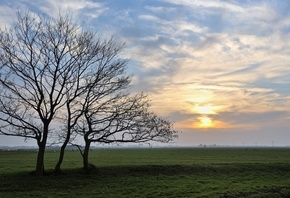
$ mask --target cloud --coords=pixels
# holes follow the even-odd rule
[[[210,13],[203,13],[208,15],[217,14],[221,14],[216,10],[221,9],[229,13],[233,13],[237,14],[228,20],[222,19],[225,27],[230,26],[233,30],[226,28],[221,31],[216,32],[212,25],[200,26],[200,22],[195,16],[184,18],[184,22],[178,23],[176,19],[162,19],[154,16],[146,17],[151,23],[156,24],[154,32],[158,32],[163,34],[175,42],[167,43],[160,43],[156,42],[154,48],[144,43],[147,53],[138,55],[146,63],[154,62],[154,68],[159,68],[165,64],[169,72],[171,67],[174,72],[170,73],[160,73],[159,79],[167,80],[167,83],[158,84],[159,81],[150,79],[152,87],[156,90],[156,105],[169,106],[176,110],[179,108],[186,112],[190,108],[184,103],[184,99],[191,101],[197,104],[201,103],[205,104],[210,103],[217,103],[225,105],[229,111],[256,112],[267,112],[284,108],[289,109],[284,98],[281,105],[282,94],[279,88],[282,85],[277,82],[285,77],[290,75],[290,71],[288,66],[289,60],[288,50],[289,42],[288,33],[282,33],[277,29],[270,29],[270,25],[279,20],[279,16],[278,12],[268,4],[245,4],[242,6],[226,3],[207,1],[168,1],[174,4],[181,4],[194,9],[190,13],[200,13],[196,8],[213,9]],[[188,31],[183,24],[190,24],[193,26],[201,27],[199,31]],[[167,99],[158,101],[158,98],[172,98],[172,95],[176,104],[166,103]],[[186,40],[179,29],[183,30],[188,33],[193,40]],[[267,86],[261,86],[263,81],[270,82]],[[272,30],[265,34],[261,34],[264,30],[268,29]],[[283,87],[289,86],[289,82],[284,81]],[[282,92],[287,95],[287,88]],[[170,78],[162,78],[162,76],[170,76]],[[179,97],[174,97],[178,91]],[[139,52],[144,52],[143,47]],[[170,29],[175,31],[171,34]],[[264,26],[260,28],[257,24]],[[266,26],[268,22],[273,22]],[[182,83],[182,87],[177,85]],[[159,7],[154,10],[162,9]],[[134,49],[137,53],[138,48]]]
[[[2,5],[1,7],[0,5],[0,28],[3,28],[8,27],[12,24],[13,20],[14,19],[10,17],[16,14],[15,9],[12,8],[6,5]]]
[[[223,112],[218,115],[217,116],[217,117],[228,120],[228,121],[232,122],[236,122],[240,124],[251,123],[259,123],[264,125],[262,126],[270,125],[268,124],[273,124],[273,122],[279,122],[288,118],[290,112],[281,110],[281,111],[261,112],[262,113],[256,112]]]
[[[108,8],[104,6],[104,4],[89,0],[42,0],[44,1],[30,0],[32,1],[23,0],[10,5],[10,9],[12,7],[22,11],[26,9],[36,13],[42,12],[52,17],[56,17],[59,13],[65,13],[70,14],[78,20],[81,18],[84,20],[84,18],[87,20],[91,20],[97,18],[105,12]]]
[[[233,12],[243,12],[243,9],[239,5],[218,0],[215,1],[211,0],[204,1],[202,0],[181,0],[177,1],[171,0],[162,0],[169,3],[181,5],[189,7],[198,8],[203,8],[207,9],[209,8],[220,9]]]
[[[246,34],[250,33],[253,35],[267,35],[271,34],[271,33],[289,26],[289,16],[289,12],[287,12],[287,8],[290,4],[287,2],[282,2],[276,3],[268,1],[244,1],[240,2],[236,1],[214,1],[210,0],[206,1],[196,0],[183,0],[179,1],[169,0],[162,0],[165,2],[175,5],[181,6],[183,10],[188,10],[189,15],[195,19],[205,24],[209,24],[210,28],[213,32],[216,31],[226,31],[234,33]],[[279,4],[282,7],[278,7]]]
[[[68,11],[73,13],[75,17],[83,12],[86,11],[85,15],[92,16],[90,17],[96,18],[101,14],[104,9],[102,4],[100,3],[95,2],[87,0],[48,0],[46,1],[40,3],[42,4],[39,4],[39,8],[44,12],[52,16],[53,17],[57,16],[58,12]],[[37,1],[38,2],[33,2],[35,3],[39,2]]]

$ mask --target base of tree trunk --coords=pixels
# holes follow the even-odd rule
[[[84,167],[83,170],[86,175],[91,175],[96,174],[98,169],[97,168],[94,164],[89,163],[88,166],[89,167]]]
[[[55,174],[53,175],[63,175],[64,173],[60,170],[62,169],[55,169],[53,173]]]

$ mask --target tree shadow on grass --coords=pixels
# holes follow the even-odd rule
[[[255,174],[256,175],[262,175],[268,173],[275,175],[280,174],[286,174],[290,175],[290,168],[288,164],[268,165],[262,164],[258,164],[244,165],[239,164],[235,165],[193,165],[189,166],[177,165],[153,165],[131,166],[115,166],[97,167],[94,174],[87,174],[81,169],[69,169],[63,170],[63,174],[59,175],[54,175],[52,170],[48,170],[46,176],[38,177],[27,172],[17,172],[13,174],[0,174],[0,197],[13,197],[13,195],[20,195],[25,194],[28,196],[36,196],[43,192],[48,192],[47,196],[73,197],[88,195],[85,193],[90,193],[95,194],[97,198],[98,192],[102,192],[106,195],[119,193],[120,197],[126,193],[129,194],[139,190],[141,195],[145,193],[147,189],[153,188],[157,191],[165,192],[171,189],[167,186],[180,187],[188,182],[197,182],[198,178],[201,179],[207,178],[207,182],[202,185],[206,191],[206,185],[210,185],[210,181],[212,178],[223,183],[223,179],[220,179],[238,175],[237,179],[241,179],[243,175]],[[290,197],[290,186],[276,186],[266,186],[245,192],[243,190],[234,192],[223,192],[221,189],[220,193],[213,192],[209,197],[216,195],[213,197],[259,197],[259,195],[274,195],[277,197]],[[183,192],[187,196],[191,196],[190,192]],[[127,192],[130,188],[132,192]],[[152,184],[153,181],[157,183]]]

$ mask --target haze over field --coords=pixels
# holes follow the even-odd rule
[[[207,144],[257,146],[266,145],[282,146],[290,145],[290,10],[290,1],[278,0],[259,0],[255,1],[245,0],[178,0],[78,0],[24,0],[18,1],[0,0],[0,28],[9,27],[12,23],[17,11],[42,13],[53,17],[60,13],[70,13],[86,28],[98,31],[104,36],[114,36],[127,44],[122,56],[131,60],[128,65],[128,73],[134,74],[133,91],[145,91],[150,94],[152,102],[152,109],[158,114],[168,118],[174,123],[175,129],[181,131],[179,138],[173,145],[190,145]],[[26,145],[22,139],[0,136],[0,145]],[[35,145],[34,141],[29,141],[29,145]]]

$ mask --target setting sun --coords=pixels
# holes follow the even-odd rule
[[[199,128],[209,128],[214,127],[214,124],[211,118],[207,117],[201,117],[200,119],[199,117],[200,123],[198,124]]]

